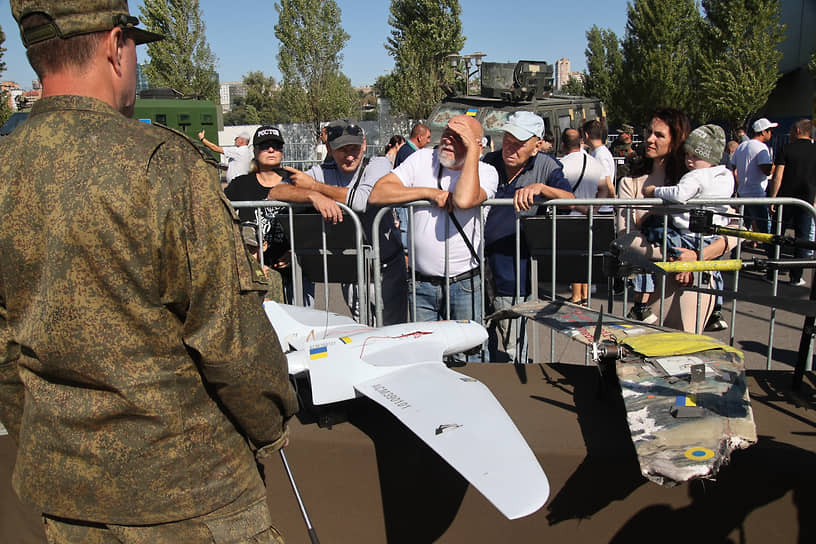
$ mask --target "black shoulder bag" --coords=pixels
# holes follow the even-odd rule
[[[484,286],[486,298],[488,305],[495,298],[496,294],[495,280],[488,261],[484,261]],[[476,261],[480,267],[481,261],[472,243],[466,235],[460,223],[452,211],[448,210],[448,215]],[[442,166],[441,163],[438,168],[437,181],[438,188],[442,190],[441,184]]]

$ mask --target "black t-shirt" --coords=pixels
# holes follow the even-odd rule
[[[286,251],[289,247],[285,237],[282,223],[277,219],[280,213],[286,213],[287,207],[263,207],[261,225],[264,238],[269,244],[265,257],[276,258]],[[225,194],[230,201],[257,201],[266,200],[270,188],[259,184],[255,172],[234,178],[224,190]],[[256,221],[255,208],[236,208],[241,221]],[[289,183],[284,179],[281,183]]]
[[[807,139],[798,139],[783,146],[782,151],[776,155],[775,165],[784,165],[783,175],[779,191],[777,196],[784,197],[798,198],[812,204],[816,195],[816,145]]]

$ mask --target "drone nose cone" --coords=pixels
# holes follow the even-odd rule
[[[447,321],[445,333],[447,342],[447,347],[444,354],[447,355],[469,350],[482,344],[487,340],[488,334],[485,328],[477,322],[465,320],[459,321]]]

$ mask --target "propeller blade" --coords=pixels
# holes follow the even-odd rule
[[[602,304],[599,311],[598,320],[596,325],[593,337],[593,342],[598,343],[601,337],[603,322],[603,318],[604,308]]]

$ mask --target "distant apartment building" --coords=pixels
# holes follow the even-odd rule
[[[566,84],[569,79],[571,72],[571,62],[566,58],[560,58],[555,64],[555,86],[556,90],[561,89],[564,84]]]
[[[230,111],[234,100],[238,97],[246,97],[247,91],[246,85],[244,85],[243,81],[236,81],[232,82],[222,82],[220,85],[220,103],[223,113]]]

